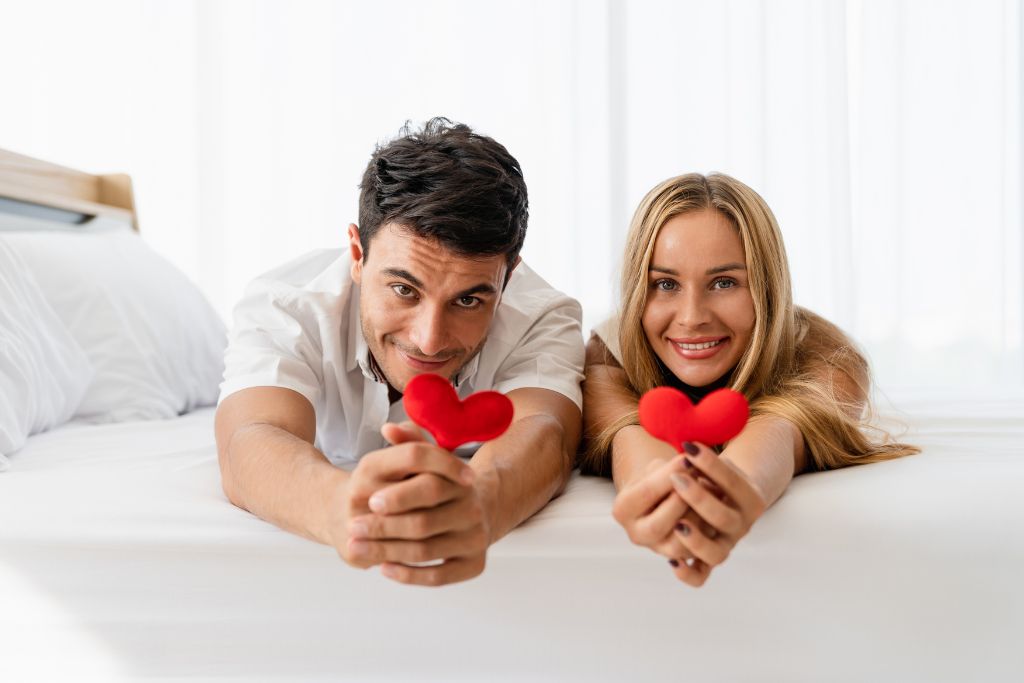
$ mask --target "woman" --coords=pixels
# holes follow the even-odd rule
[[[581,463],[583,471],[611,474],[618,490],[613,514],[634,542],[667,557],[680,581],[700,587],[769,505],[779,498],[795,474],[890,459],[918,452],[918,448],[894,442],[883,432],[871,429],[865,417],[870,380],[866,361],[842,331],[824,319],[792,304],[790,277],[782,239],[776,220],[762,198],[743,183],[724,175],[687,174],[658,184],[642,201],[632,220],[623,266],[620,317],[599,327],[588,343],[583,411],[588,446]],[[746,395],[752,414],[744,430],[721,449],[720,458],[707,445],[686,443],[684,455],[646,433],[638,424],[637,405],[641,394],[658,385],[675,386],[696,402],[715,388],[730,387]]]

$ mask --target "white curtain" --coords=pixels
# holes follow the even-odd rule
[[[407,119],[416,123],[439,113],[470,124],[504,143],[523,165],[531,195],[531,224],[524,257],[551,282],[582,300],[588,326],[613,310],[616,270],[629,217],[645,190],[666,177],[688,171],[724,171],[754,186],[775,210],[786,239],[797,301],[836,321],[864,345],[883,387],[1024,389],[1024,219],[1022,215],[1022,13],[1020,0],[825,0],[438,2],[345,3],[322,1],[175,0],[44,0],[28,3],[0,0],[0,146],[93,171],[128,171],[135,177],[143,235],[198,282],[225,315],[251,276],[307,249],[341,245],[346,224],[356,220],[357,182],[374,143],[394,135]]]

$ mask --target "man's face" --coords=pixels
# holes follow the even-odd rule
[[[361,287],[360,314],[363,335],[374,358],[393,388],[401,392],[414,375],[429,372],[451,378],[476,355],[482,346],[500,298],[508,267],[505,255],[471,258],[456,254],[435,241],[419,237],[395,224],[384,224],[372,239],[368,258],[364,259],[356,226],[349,225],[350,249],[353,257],[352,278]]]

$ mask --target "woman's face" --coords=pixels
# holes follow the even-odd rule
[[[733,368],[750,342],[755,318],[753,301],[745,264],[745,254],[738,231],[724,215],[712,208],[676,215],[664,224],[656,241],[648,274],[648,292],[642,322],[647,339],[659,358],[676,377],[687,385],[698,387],[713,383]]]

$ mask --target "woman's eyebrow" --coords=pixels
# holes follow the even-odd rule
[[[746,270],[745,265],[741,263],[730,263],[714,267],[706,271],[706,275],[713,275],[719,273],[736,270]],[[679,276],[678,271],[670,268],[663,267],[652,264],[649,268],[649,272],[656,272],[668,274],[674,276]]]
[[[746,270],[745,265],[741,263],[729,263],[712,268],[706,271],[706,275],[713,275],[719,273],[735,270]]]

